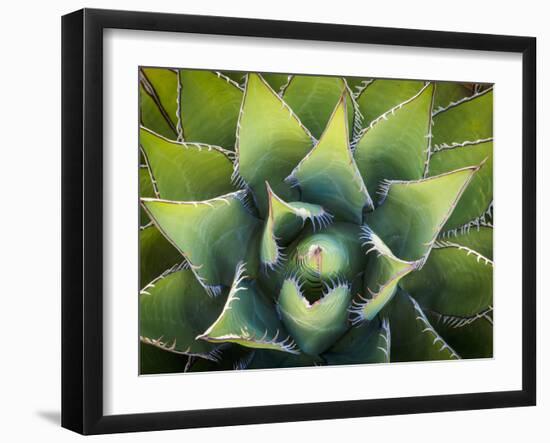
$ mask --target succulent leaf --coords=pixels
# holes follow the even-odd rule
[[[302,202],[292,202],[288,203],[279,198],[271,189],[266,181],[269,205],[269,211],[264,226],[261,243],[260,256],[262,264],[271,269],[280,264],[282,258],[281,245],[285,245],[292,240],[300,231],[304,226],[305,222],[309,219],[315,227],[315,222],[321,227],[329,224],[333,217],[325,211],[321,206]]]
[[[463,317],[447,316],[432,312],[426,312],[426,315],[430,322],[446,342],[456,350],[462,358],[489,358],[493,357],[493,308],[490,307],[470,317]]]
[[[452,229],[463,225],[483,213],[492,201],[493,197],[493,143],[492,139],[469,142],[438,149],[431,157],[429,165],[429,177],[468,166],[484,163],[464,192],[463,197],[453,212],[446,224],[444,230]]]
[[[260,221],[250,214],[243,202],[245,191],[238,191],[209,200],[184,202],[153,199],[142,199],[142,204],[155,224],[163,234],[186,258],[198,279],[214,295],[221,290],[221,285],[229,286],[233,280],[234,269],[239,262],[246,259],[255,260],[258,249]],[[257,266],[252,260],[249,268],[253,273]]]
[[[301,121],[310,131],[313,136],[318,139],[325,130],[327,124],[336,106],[341,98],[343,91],[348,95],[346,102],[346,115],[349,127],[353,126],[354,111],[351,96],[347,93],[345,80],[337,77],[294,75],[285,90],[283,97],[285,101],[293,110]]]
[[[346,283],[340,281],[333,284],[327,284],[323,296],[312,304],[302,294],[301,284],[294,276],[285,280],[279,295],[277,306],[282,322],[295,340],[301,350],[307,354],[317,356],[331,346],[348,328],[347,311],[351,298],[350,286]]]
[[[435,83],[437,86],[434,104],[434,111],[447,107],[449,105],[473,94],[473,84],[468,85],[463,83],[439,81]]]
[[[293,339],[286,331],[277,314],[273,301],[264,296],[255,283],[249,280],[245,274],[246,270],[244,264],[240,263],[237,267],[235,278],[223,309],[219,316],[204,333],[201,334],[196,338],[214,343],[236,343],[246,347],[262,349],[267,349],[297,354],[299,353]]]
[[[210,298],[189,269],[167,272],[141,290],[139,299],[140,315],[140,332],[141,340],[147,344],[155,346],[167,351],[188,355],[194,355],[213,360],[217,359],[216,345],[195,339],[219,314],[223,306],[223,298]]]
[[[169,373],[176,373],[185,372],[188,364],[188,356],[166,351],[158,347],[140,342],[140,351],[139,355],[140,365],[140,374],[145,375]]]
[[[214,146],[195,143],[182,143],[168,140],[144,128],[140,128],[140,144],[153,175],[160,198],[171,200],[205,200],[229,193],[236,189],[231,182],[231,177],[233,170],[233,162],[228,158],[229,151]]]
[[[421,90],[424,85],[424,81],[404,80],[395,80],[375,79],[368,83],[361,92],[357,98],[357,102],[361,113],[363,117],[363,127],[368,127],[372,121],[391,109],[415,95]]]
[[[445,235],[439,237],[439,240],[447,241],[466,247],[479,253],[490,260],[493,260],[493,228],[489,226],[477,226],[471,227],[462,231],[447,231]]]
[[[147,165],[143,165],[139,167],[139,193],[140,197],[146,197],[151,198],[156,197],[155,191],[152,183],[150,174],[149,169]],[[140,206],[140,227],[147,225],[150,221],[148,216],[144,210]]]
[[[188,142],[197,142],[219,146],[230,150],[234,150],[236,128],[243,92],[235,82],[220,73],[196,70],[180,70],[179,74],[180,88],[180,119],[183,129],[183,139]]]
[[[402,280],[401,286],[419,302],[423,308],[445,315],[465,317],[471,317],[493,305],[493,262],[478,252],[450,241],[441,241],[436,244],[423,268]]]
[[[287,74],[269,73],[263,73],[262,76],[265,81],[270,85],[272,89],[280,95],[284,92],[290,81],[293,76]]]
[[[354,283],[356,279],[364,270],[366,259],[360,240],[360,227],[353,224],[337,222],[318,232],[312,232],[306,229],[288,248],[289,256],[285,270],[286,276],[297,276],[303,285],[306,298],[311,301],[315,301],[322,295],[325,285],[332,281],[341,281]],[[275,293],[279,293],[281,288],[277,288]]]
[[[361,77],[344,77],[354,97],[358,97],[363,90],[372,82],[372,79]]]
[[[178,86],[178,76],[175,70],[163,68],[150,68],[142,67],[140,71],[144,82],[152,87],[155,99],[159,108],[170,125],[171,128],[177,128],[178,120],[177,112],[178,112],[177,90]]]
[[[140,259],[140,288],[142,288],[150,282],[159,276],[166,270],[179,263],[183,263],[184,259],[177,249],[167,240],[164,237],[153,223],[141,229],[139,233]]]
[[[410,182],[394,181],[387,182],[387,187],[384,191],[383,204],[373,213],[368,215],[367,222],[369,226],[384,242],[396,256],[404,260],[411,261],[417,260],[429,253],[433,243],[455,207],[479,166],[460,169],[452,172],[429,178]]]
[[[392,362],[448,360],[461,359],[455,351],[441,336],[434,328],[418,303],[413,297],[402,291],[398,291],[392,303],[388,305],[387,314],[389,318],[392,339],[391,358]]]
[[[450,145],[467,141],[474,141],[493,137],[493,91],[492,87],[481,92],[465,98],[454,103],[441,110],[434,112],[434,123],[432,144],[435,147],[445,144]]]
[[[364,240],[363,245],[369,247],[367,254],[368,256],[364,278],[364,296],[360,295],[354,300],[350,309],[351,321],[355,325],[366,320],[370,321],[374,319],[395,294],[399,281],[405,276],[419,267],[421,261],[411,262],[398,259],[384,243],[368,226],[364,226],[362,239]]]
[[[326,352],[321,355],[329,365],[340,364],[390,363],[391,353],[391,336],[388,318],[384,318],[381,322],[377,317],[369,322],[365,322],[358,326],[352,328],[342,337]]]
[[[382,180],[417,180],[424,176],[425,167],[429,157],[431,138],[431,118],[435,88],[435,84],[431,83],[425,86],[418,92],[398,104],[389,111],[371,122],[359,135],[356,140],[354,153],[355,159],[368,189],[372,192],[376,190]]]
[[[292,172],[287,181],[300,187],[302,196],[306,201],[323,205],[336,219],[361,224],[364,207],[372,208],[372,201],[354,160],[350,148],[348,138],[349,134],[346,101],[346,96],[342,95],[319,141],[314,147]]]
[[[247,81],[239,120],[238,137],[236,144],[238,159],[235,170],[236,176],[240,176],[254,192],[255,200],[261,215],[267,214],[267,192],[265,186],[265,181],[269,182],[274,191],[282,198],[288,201],[297,200],[297,191],[291,192],[290,186],[283,182],[286,177],[311,148],[313,143],[312,136],[289,107],[272,89],[261,76],[254,74],[249,74]]]
[[[171,125],[171,122],[159,107],[159,101],[149,84],[148,84],[141,80],[140,85],[140,123],[145,126],[166,137],[173,140],[177,139],[177,129]]]

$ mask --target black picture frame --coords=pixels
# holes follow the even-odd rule
[[[62,20],[62,426],[83,434],[94,434],[325,419],[524,406],[536,405],[536,105],[536,38],[525,37],[295,22],[157,13],[83,9],[64,16]],[[510,391],[314,403],[118,415],[105,415],[103,411],[103,301],[102,296],[103,270],[103,180],[103,31],[109,28],[308,40],[435,48],[448,48],[518,53],[522,55],[523,72],[522,125],[523,240],[522,295],[522,390]]]

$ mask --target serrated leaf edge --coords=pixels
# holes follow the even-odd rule
[[[236,269],[234,280],[232,284],[224,307],[218,318],[212,324],[204,333],[198,335],[195,339],[200,339],[212,342],[223,342],[227,340],[234,339],[272,346],[278,346],[282,351],[294,354],[300,354],[296,344],[289,334],[285,339],[277,341],[280,332],[278,328],[275,334],[271,339],[267,338],[268,331],[266,330],[264,334],[261,338],[245,337],[235,334],[228,334],[221,336],[213,337],[210,335],[218,322],[220,322],[227,311],[231,309],[231,303],[240,299],[237,295],[239,291],[246,289],[239,286],[241,282],[250,278],[246,274],[246,263],[240,261]]]
[[[442,342],[442,346],[439,350],[439,353],[446,349],[450,353],[450,357],[456,359],[461,359],[459,355],[455,352],[453,348],[449,345],[446,342],[432,326],[417,302],[414,298],[407,294],[413,306],[416,313],[416,320],[421,322],[425,328],[420,332],[424,333],[429,332],[434,338],[433,342],[434,346],[437,342]]]
[[[471,101],[492,91],[493,91],[493,86],[480,92],[475,93],[470,96],[465,97],[457,101],[451,103],[445,107],[441,107],[434,111],[432,117],[434,117],[455,107],[463,103]]]

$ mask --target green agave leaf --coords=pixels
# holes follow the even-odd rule
[[[260,254],[261,261],[263,265],[273,270],[280,262],[283,257],[280,244],[285,245],[295,237],[300,231],[308,218],[314,226],[316,222],[322,227],[327,225],[332,221],[332,216],[325,211],[321,206],[300,202],[294,202],[288,203],[279,198],[272,190],[266,181],[269,205],[269,212],[265,222],[262,236]]]
[[[369,190],[374,191],[383,179],[404,180],[415,180],[423,177],[429,155],[431,139],[431,118],[435,88],[434,83],[429,83],[418,92],[370,123],[358,136],[355,142],[354,156],[362,176]]]
[[[471,317],[460,317],[446,316],[436,313],[427,312],[426,315],[430,322],[446,342],[456,350],[462,358],[493,358],[493,321],[492,314],[493,308],[491,307]]]
[[[348,96],[346,102],[346,107],[348,123],[351,128],[353,124],[354,112],[352,99],[347,91],[344,79],[335,77],[317,76],[293,75],[282,97],[315,138],[319,138],[324,131],[327,124],[335,108],[342,96],[343,92]]]
[[[214,344],[194,339],[197,335],[216,319],[223,307],[224,301],[222,297],[216,298],[209,297],[190,270],[186,269],[167,272],[144,288],[140,293],[139,302],[140,316],[140,338],[146,344],[153,345],[166,351],[188,355],[194,355],[217,361],[218,353]]]
[[[351,290],[349,285],[341,281],[327,286],[321,298],[312,304],[302,294],[301,284],[296,277],[289,277],[284,281],[277,304],[277,308],[283,323],[294,339],[301,350],[307,354],[317,356],[328,348],[340,337],[348,330],[347,310],[351,299]]]
[[[391,336],[388,318],[384,318],[381,322],[376,316],[372,321],[363,323],[359,326],[352,328],[341,338],[326,352],[322,354],[328,365],[343,365],[356,364],[379,363],[389,363],[391,352]]]
[[[236,129],[243,93],[237,84],[223,74],[209,71],[187,70],[180,70],[179,76],[180,82],[180,119],[182,123],[184,139],[189,142],[197,142],[220,146],[230,150],[234,150]]]
[[[140,375],[148,375],[185,372],[187,367],[188,359],[186,355],[177,354],[157,347],[140,342],[140,352],[139,356],[140,366]]]
[[[338,219],[356,223],[361,223],[364,206],[372,207],[372,202],[353,158],[348,141],[348,122],[347,117],[346,96],[342,95],[319,141],[314,147],[292,172],[287,181],[300,188],[303,199],[312,203],[323,204],[326,209]]]
[[[251,359],[246,369],[263,369],[303,367],[310,367],[325,364],[321,359],[304,354],[292,354],[269,350],[255,349]]]
[[[362,91],[372,82],[372,79],[361,77],[344,77],[348,85],[350,90],[355,97],[359,96]]]
[[[366,320],[370,321],[374,319],[395,294],[399,281],[405,276],[419,267],[421,262],[410,262],[398,259],[384,243],[368,226],[364,226],[362,238],[365,242],[362,244],[371,248],[367,251],[368,258],[364,278],[364,296],[358,294],[357,298],[354,300],[350,309],[350,316],[351,320],[354,325],[358,324]]]
[[[460,357],[450,345],[442,338],[429,321],[416,300],[403,291],[398,291],[392,303],[388,305],[387,313],[390,322],[391,336],[391,362],[424,361],[460,359]]]
[[[489,226],[468,226],[465,230],[459,230],[447,231],[444,236],[440,236],[438,240],[448,241],[468,248],[476,251],[490,260],[493,260],[493,228]]]
[[[152,171],[160,197],[171,200],[205,200],[234,191],[235,187],[231,183],[233,164],[228,155],[228,151],[209,145],[189,143],[180,143],[168,140],[144,128],[140,128],[140,144],[146,157],[148,164]]]
[[[156,197],[149,170],[147,166],[145,165],[139,167],[139,191],[140,197],[147,197],[151,198]],[[150,222],[149,218],[144,210],[140,206],[140,226],[145,226]]]
[[[260,221],[250,214],[243,203],[246,191],[238,191],[211,200],[183,202],[149,199],[142,199],[142,204],[155,224],[163,234],[186,258],[195,274],[206,289],[215,295],[221,290],[221,285],[229,286],[232,282],[235,267],[241,260],[250,259],[250,269],[253,273],[257,267],[257,253],[258,249]]]
[[[363,127],[368,127],[372,121],[396,106],[415,95],[421,90],[424,85],[424,81],[393,80],[377,79],[367,84],[358,97],[357,101],[361,113],[363,117]]]
[[[283,93],[289,82],[292,76],[287,74],[271,73],[263,73],[262,76],[266,82],[270,85],[273,90],[279,94]]]
[[[269,182],[275,192],[283,199],[289,201],[296,200],[298,195],[296,191],[291,192],[290,186],[282,181],[286,177],[311,148],[313,143],[311,135],[292,111],[271,88],[262,77],[256,74],[249,74],[246,86],[239,122],[238,138],[236,146],[238,155],[235,176],[245,181],[250,188],[254,191],[256,202],[262,216],[267,215],[267,192],[265,186],[265,180]]]
[[[178,78],[177,73],[175,70],[163,68],[146,68],[141,68],[141,73],[145,79],[154,90],[157,102],[160,106],[159,107],[172,128],[177,128],[178,120],[177,115],[178,99],[177,101],[178,89]]]
[[[467,141],[474,141],[493,137],[493,89],[491,88],[454,103],[443,109],[435,112],[433,117],[434,121],[433,133],[433,137],[432,141],[435,148],[444,144],[450,145]]]
[[[184,259],[181,255],[152,223],[148,226],[140,229],[139,236],[140,258],[139,256],[140,266],[140,288],[142,288],[165,271],[175,265],[184,261]]]
[[[140,105],[140,123],[144,126],[151,129],[160,134],[170,139],[177,139],[177,129],[171,125],[170,121],[159,107],[155,92],[149,84],[140,81],[139,97]]]
[[[247,74],[243,71],[221,71],[221,74],[226,77],[232,80],[239,85],[245,84],[244,83]]]
[[[467,186],[480,166],[460,169],[449,173],[416,181],[405,182],[401,181],[390,181],[386,182],[381,206],[373,213],[368,216],[367,222],[370,227],[384,242],[396,256],[404,260],[413,261],[424,257],[429,251],[433,243],[452,212]]]
[[[452,103],[473,95],[473,84],[469,84],[456,82],[451,82],[439,81],[435,83],[437,85],[434,104],[434,110],[437,111],[446,107]]]
[[[431,157],[429,165],[429,175],[432,176],[464,167],[484,163],[465,191],[463,196],[444,227],[445,230],[452,229],[463,225],[483,213],[493,200],[493,140],[489,139],[475,142],[469,142],[453,145],[436,151]]]
[[[285,269],[286,275],[298,275],[303,282],[306,290],[313,289],[322,289],[321,284],[328,282],[338,280],[349,282],[353,282],[364,270],[366,259],[360,240],[361,228],[354,224],[337,222],[317,232],[312,232],[306,229],[287,249],[291,252]],[[275,291],[280,292],[280,288]]]
[[[445,315],[471,317],[491,306],[493,302],[493,265],[492,261],[478,252],[450,241],[439,241],[435,245],[424,267],[420,270],[411,274],[401,281],[401,286],[419,302],[423,308]]]
[[[237,267],[234,280],[225,305],[222,312],[209,328],[196,338],[215,343],[224,343],[229,342],[252,348],[267,349],[297,354],[299,353],[292,338],[286,331],[278,317],[273,302],[263,295],[253,281],[248,281],[244,264],[240,263]]]

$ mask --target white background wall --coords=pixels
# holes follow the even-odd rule
[[[341,23],[381,26],[526,35],[538,37],[539,227],[549,222],[548,181],[542,178],[541,168],[549,169],[548,156],[542,157],[544,122],[550,121],[550,111],[541,109],[550,103],[549,91],[543,87],[542,78],[549,75],[550,30],[543,1],[487,2],[465,0],[457,2],[395,0],[382,2],[277,0],[272,2],[227,0],[190,2],[123,0],[81,2],[57,0],[34,2],[12,0],[3,3],[0,46],[0,191],[2,206],[0,221],[1,286],[0,293],[0,438],[7,442],[30,441],[74,441],[84,438],[59,428],[60,388],[60,15],[82,7],[128,9]],[[539,362],[538,407],[359,419],[121,435],[96,437],[93,441],[209,441],[238,442],[311,440],[316,442],[341,440],[451,442],[476,441],[546,441],[550,435],[550,385],[548,381],[550,328],[543,314],[550,306],[544,295],[550,287],[539,277]],[[550,262],[540,251],[549,246],[548,235],[539,230],[539,276],[546,272]]]

